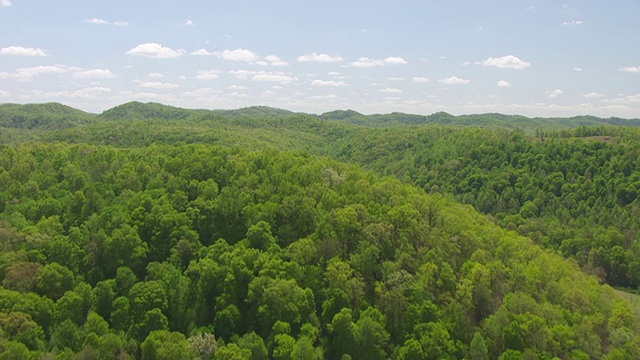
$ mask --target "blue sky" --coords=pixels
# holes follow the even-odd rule
[[[316,114],[336,109],[352,109],[365,113],[401,112],[427,114],[442,110],[456,114],[496,112],[534,116],[570,116],[583,114],[640,118],[640,2],[636,0],[559,2],[555,1],[252,1],[70,1],[0,0],[0,102],[27,103],[55,101],[96,113],[129,101],[150,101],[188,108],[226,109],[257,105],[265,105]]]

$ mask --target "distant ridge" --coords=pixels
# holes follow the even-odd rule
[[[515,129],[531,132],[539,129],[550,130],[561,130],[584,126],[640,126],[640,119],[603,118],[587,115],[559,118],[526,117],[519,115],[508,115],[496,113],[461,115],[457,116],[444,112],[438,112],[428,115],[420,115],[397,112],[386,114],[378,114],[366,115],[354,110],[334,110],[317,115],[302,113],[266,106],[254,106],[229,110],[218,109],[212,110],[183,108],[152,102],[147,103],[133,101],[109,109],[98,115],[89,113],[58,103],[30,104],[0,104],[0,127],[22,129],[56,130],[103,121],[163,120],[168,121],[226,121],[232,123],[251,121],[253,123],[262,119],[290,118],[296,115],[303,115],[326,121],[331,121],[367,127],[416,126],[429,124],[442,125],[491,127]]]
[[[28,129],[35,129],[37,128],[50,130],[66,128],[91,123],[95,120],[95,115],[58,103],[26,104],[9,104],[0,104],[0,126],[9,128]]]
[[[158,103],[144,103],[135,101],[120,105],[105,111],[97,117],[102,120],[130,120],[153,119],[178,120],[186,118],[198,110],[192,110],[170,106]]]

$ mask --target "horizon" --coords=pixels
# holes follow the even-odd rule
[[[99,113],[129,101],[154,102],[182,108],[233,109],[261,105],[316,115],[337,109],[350,109],[366,115],[400,112],[422,116],[444,111],[457,116],[490,113],[536,117],[565,117],[582,116],[640,118],[640,40],[636,35],[640,30],[635,14],[640,13],[640,3],[629,0],[618,2],[613,6],[596,1],[498,1],[487,4],[403,2],[333,1],[307,5],[288,0],[266,3],[248,0],[232,3],[192,2],[178,6],[147,1],[137,2],[135,7],[121,0],[88,4],[78,0],[40,3],[33,0],[1,0],[0,9],[0,103],[28,103],[59,102],[90,113]]]
[[[262,104],[245,106],[236,108],[205,108],[193,107],[193,108],[177,106],[151,101],[146,102],[137,100],[131,100],[111,107],[99,112],[92,112],[81,109],[65,103],[53,101],[51,102],[29,103],[14,103],[8,102],[4,103],[0,103],[0,107],[4,105],[16,105],[20,106],[31,105],[39,105],[56,104],[72,108],[73,109],[82,111],[91,115],[98,116],[115,108],[134,103],[139,103],[145,105],[160,105],[190,111],[237,111],[245,109],[258,108],[262,107],[277,110],[287,111],[296,114],[302,114],[312,116],[321,116],[328,113],[335,112],[347,112],[352,111],[364,116],[391,115],[395,113],[399,114],[428,117],[440,113],[444,113],[456,117],[491,115],[496,115],[514,117],[524,117],[530,119],[550,119],[554,118],[561,119],[565,119],[583,117],[592,117],[600,119],[609,119],[616,118],[624,120],[640,120],[640,118],[632,118],[612,116],[604,117],[588,114],[579,114],[568,116],[528,116],[521,114],[513,114],[497,112],[473,113],[465,113],[457,114],[444,111],[438,111],[426,114],[421,114],[406,112],[394,111],[383,113],[367,113],[361,112],[355,109],[335,109],[329,110],[319,113],[299,111]]]

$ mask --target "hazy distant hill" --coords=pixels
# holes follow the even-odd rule
[[[17,104],[0,104],[0,126],[9,128],[30,129],[36,129],[36,128],[49,130],[65,128],[91,123],[95,120],[95,115],[64,105],[57,103],[45,103],[43,104],[27,104],[23,105]]]
[[[384,127],[406,125],[424,125],[429,124],[471,126],[496,127],[517,129],[533,131],[537,129],[552,130],[560,130],[583,126],[640,126],[640,119],[602,118],[591,116],[578,116],[566,118],[543,118],[539,117],[531,118],[519,115],[508,115],[496,113],[476,114],[455,116],[445,112],[439,112],[429,115],[419,115],[396,112],[388,114],[379,114],[365,115],[352,110],[336,110],[320,114],[320,119],[346,122],[359,125],[375,127]]]
[[[105,111],[97,117],[102,120],[130,120],[153,119],[176,120],[185,119],[199,112],[197,110],[193,110],[175,107],[157,103],[143,103],[135,101],[120,105]]]

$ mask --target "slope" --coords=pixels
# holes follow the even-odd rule
[[[345,354],[357,359],[462,358],[511,356],[577,358],[602,358],[607,355],[634,358],[640,356],[640,326],[629,303],[618,300],[611,289],[584,275],[574,263],[539,248],[529,240],[498,227],[471,208],[439,194],[431,194],[389,178],[379,178],[356,167],[302,153],[267,151],[250,152],[205,144],[124,148],[78,144],[51,143],[2,148],[0,177],[7,186],[0,189],[3,200],[2,225],[0,320],[4,324],[22,321],[23,327],[0,333],[0,346],[33,355],[87,353],[108,357],[141,354],[145,358],[171,354],[186,359],[198,356],[293,357],[303,354],[317,358],[340,359]]]

